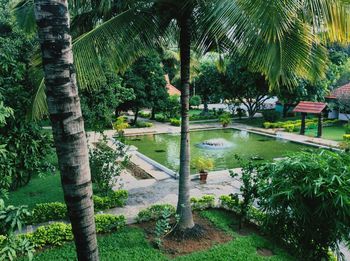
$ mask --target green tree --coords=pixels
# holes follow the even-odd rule
[[[269,93],[269,86],[264,76],[259,73],[253,72],[248,69],[247,65],[238,60],[231,60],[227,66],[225,76],[225,82],[224,93],[227,99],[233,100],[237,100],[246,107],[249,117],[252,118],[256,114],[258,110],[262,108],[265,101],[271,97]]]
[[[121,104],[131,100],[135,99],[133,89],[129,89],[122,86],[122,78],[113,72],[107,72],[107,82],[97,89],[88,90],[86,89],[82,91],[81,96],[81,103],[84,120],[86,129],[91,129],[95,131],[102,131],[108,128],[111,128],[113,122],[115,121],[118,114],[117,109]]]
[[[164,77],[165,73],[161,65],[161,61],[159,57],[156,53],[151,53],[150,55],[139,58],[124,75],[125,81],[124,80],[125,87],[133,90],[135,94],[135,99],[131,100],[130,102],[124,103],[124,106],[131,108],[135,114],[134,120],[134,124],[136,124],[138,118],[138,114],[141,108],[152,108],[152,119],[154,119],[155,113],[159,111],[164,107],[164,103],[168,97],[166,86],[166,82]]]
[[[223,75],[219,71],[216,64],[212,61],[206,61],[202,62],[199,68],[199,75],[195,78],[196,86],[196,93],[200,95],[202,99],[204,105],[203,114],[209,114],[208,105],[209,102],[218,102],[222,98],[223,82]]]

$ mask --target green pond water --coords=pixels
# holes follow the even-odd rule
[[[285,156],[287,153],[299,151],[310,147],[283,140],[250,133],[246,131],[240,131],[229,129],[225,130],[219,130],[197,131],[190,133],[191,153],[192,160],[198,157],[208,157],[213,159],[215,163],[214,171],[239,167],[239,163],[234,156],[236,154],[245,159],[273,160],[273,159]],[[136,146],[140,152],[152,159],[174,171],[178,171],[179,165],[180,141],[180,134],[161,134],[153,135],[148,135],[133,137],[129,137],[125,140],[127,144]],[[212,139],[220,139],[220,143],[224,139],[231,147],[219,149],[216,145],[213,150],[200,145],[201,142]],[[192,168],[191,172],[195,174],[196,170]]]

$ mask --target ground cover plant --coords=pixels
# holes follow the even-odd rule
[[[133,226],[122,229],[115,233],[99,236],[98,239],[100,256],[102,260],[126,260],[135,261],[142,260],[146,261],[151,260],[164,261],[168,260],[185,261],[220,260],[255,261],[262,261],[268,258],[260,254],[259,249],[270,249],[273,254],[268,259],[272,261],[289,261],[296,260],[284,251],[277,247],[269,240],[253,232],[247,235],[240,235],[234,227],[235,221],[234,215],[220,210],[205,210],[199,214],[233,239],[225,243],[216,245],[210,248],[183,256],[179,256],[170,258],[166,253],[160,251],[153,247],[146,237],[145,231],[140,226]],[[42,252],[36,253],[34,260],[72,260],[76,257],[74,243],[68,243],[56,248],[48,249]]]

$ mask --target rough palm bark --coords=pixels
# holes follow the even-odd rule
[[[186,229],[190,229],[194,227],[192,212],[190,201],[190,147],[189,124],[189,116],[190,72],[190,58],[191,36],[191,23],[190,12],[186,13],[179,19],[180,33],[180,45],[181,67],[181,134],[180,157],[179,186],[179,195],[178,199],[177,212],[180,216],[178,227],[179,231],[185,231]]]
[[[59,165],[64,196],[73,230],[78,259],[81,260],[98,260],[98,251],[95,228],[94,213],[91,178],[88,157],[88,150],[76,80],[76,76],[74,71],[68,7],[67,0],[35,0],[35,13],[42,55],[44,69],[47,100],[48,106]]]

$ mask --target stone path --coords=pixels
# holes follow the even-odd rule
[[[176,206],[178,195],[178,180],[170,178],[159,181],[154,179],[138,180],[129,174],[125,172],[122,177],[123,188],[129,191],[129,198],[125,207],[121,208],[116,208],[105,211],[105,213],[109,213],[119,215],[124,215],[127,219],[128,223],[133,223],[139,211],[155,204],[170,204]],[[198,179],[191,180],[190,185],[191,187],[190,192],[192,197],[200,197],[204,195],[214,195],[217,199],[222,195],[226,195],[239,192],[239,189],[241,184],[238,179],[234,179],[230,176],[228,171],[218,171],[214,172],[211,172],[208,176],[207,184],[200,184]],[[235,170],[239,172],[239,168]]]

